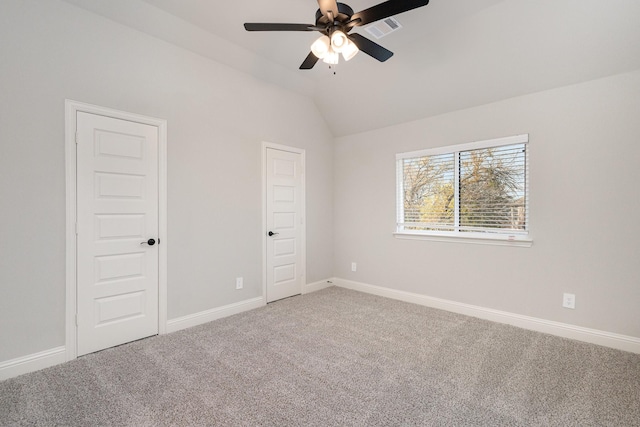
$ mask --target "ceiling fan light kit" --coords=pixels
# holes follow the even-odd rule
[[[349,39],[348,43],[342,51],[342,55],[346,62],[347,61],[348,61],[354,57],[359,51],[358,47],[350,40]]]
[[[338,53],[341,53],[348,43],[349,39],[348,41],[346,34],[339,30],[335,30],[331,36],[331,45],[334,51]]]
[[[324,63],[326,63],[330,65],[337,65],[339,61],[339,53],[334,51],[331,48],[323,58],[322,58]]]
[[[330,38],[328,36],[324,35],[317,39],[311,46],[311,51],[314,56],[326,63],[332,65],[338,64],[339,59],[339,54],[341,53],[346,61],[350,60],[357,54],[359,50],[355,44],[341,31],[335,31]]]
[[[244,23],[246,31],[318,31],[323,35],[311,45],[311,52],[301,65],[299,69],[307,70],[312,68],[320,58],[326,63],[333,65],[338,64],[340,52],[346,61],[352,59],[360,50],[377,60],[383,62],[389,59],[394,53],[358,33],[348,34],[355,27],[366,25],[428,4],[430,0],[389,0],[359,12],[354,13],[352,8],[343,3],[339,3],[334,0],[317,0],[319,7],[317,12],[315,25],[307,24],[277,23]]]
[[[311,46],[311,50],[314,55],[319,58],[323,58],[328,53],[331,46],[329,36],[323,35],[314,42]]]

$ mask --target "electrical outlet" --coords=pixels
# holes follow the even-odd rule
[[[237,277],[236,280],[236,289],[242,289],[243,287],[243,277]]]
[[[563,296],[563,306],[564,308],[575,309],[575,301],[576,299],[575,294],[568,293],[564,293]]]
[[[351,270],[352,272],[356,272],[357,270],[357,266],[356,262],[352,262],[351,265]]]

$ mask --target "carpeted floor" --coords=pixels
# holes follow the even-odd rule
[[[0,425],[129,426],[197,425],[296,426],[403,426],[640,426],[640,356],[464,316],[338,288],[331,288],[315,293],[283,300],[256,310],[164,336],[150,338],[82,357],[72,362],[0,382]]]

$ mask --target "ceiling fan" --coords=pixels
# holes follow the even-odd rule
[[[334,65],[338,63],[340,52],[346,61],[350,60],[360,50],[381,62],[388,60],[394,53],[358,33],[348,34],[354,27],[361,26],[420,7],[428,5],[429,0],[389,0],[356,13],[348,5],[331,0],[317,0],[319,5],[316,15],[315,25],[290,23],[245,23],[244,26],[247,31],[318,31],[323,35],[311,45],[311,51],[299,68],[305,70],[312,69],[319,59],[323,59],[323,62]]]

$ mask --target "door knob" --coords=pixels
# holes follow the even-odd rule
[[[273,236],[278,234],[280,233],[276,232],[269,231],[268,234],[269,236]]]
[[[142,244],[140,245],[147,244],[150,246],[152,246],[157,242],[152,238],[150,239],[147,240],[149,241],[139,243]]]

